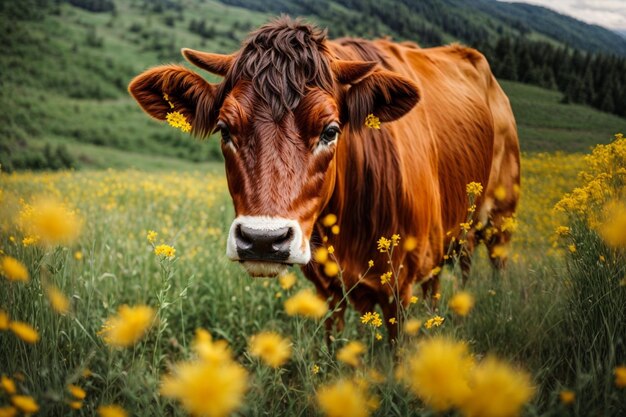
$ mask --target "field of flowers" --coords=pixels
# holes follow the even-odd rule
[[[296,270],[277,279],[253,279],[225,258],[225,241],[233,212],[224,176],[208,172],[85,171],[48,174],[0,174],[0,415],[183,416],[271,415],[348,417],[457,415],[462,416],[623,416],[626,412],[626,266],[624,255],[626,228],[625,184],[626,140],[618,137],[613,144],[596,148],[593,155],[536,154],[523,157],[522,199],[508,268],[501,274],[492,272],[485,251],[480,249],[467,288],[461,288],[458,267],[442,270],[442,290],[436,307],[417,292],[406,314],[403,334],[393,348],[387,343],[380,315],[374,311],[362,317],[349,310],[345,330],[326,339],[323,321],[329,314],[326,303],[311,294],[312,285]],[[389,251],[406,240],[400,235],[386,240]],[[332,247],[317,256],[332,257]],[[380,249],[372,241],[372,253]]]

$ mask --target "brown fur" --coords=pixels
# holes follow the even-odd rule
[[[511,190],[519,184],[519,153],[514,119],[507,99],[494,78],[484,57],[477,51],[456,45],[422,50],[415,43],[394,43],[388,40],[369,41],[358,39],[327,40],[322,32],[299,21],[282,18],[253,32],[237,53],[225,57],[195,54],[190,60],[226,74],[220,85],[203,84],[183,68],[175,78],[169,71],[175,67],[158,67],[137,77],[130,85],[131,93],[148,113],[162,120],[166,110],[156,97],[160,88],[169,88],[194,122],[194,134],[210,134],[218,119],[229,126],[233,146],[223,145],[229,187],[237,215],[261,215],[278,216],[298,220],[313,249],[325,238],[335,247],[335,255],[341,266],[343,281],[325,276],[322,266],[313,261],[301,268],[320,293],[334,304],[341,300],[343,288],[351,289],[350,301],[361,314],[380,304],[385,317],[401,319],[390,287],[381,285],[379,276],[389,270],[386,255],[376,251],[376,240],[396,234],[417,238],[417,249],[407,253],[400,245],[394,251],[394,268],[399,264],[396,299],[407,306],[414,282],[421,282],[443,261],[444,247],[459,234],[459,223],[466,220],[468,205],[465,185],[474,180],[486,186],[486,198],[477,200],[478,211],[495,222],[514,211],[518,196],[512,192],[506,201],[495,201],[492,194],[499,183]],[[342,133],[336,146],[318,149],[321,131],[330,122],[340,122]],[[329,213],[338,215],[339,235],[328,234],[318,220]],[[364,119],[371,112],[384,122],[380,130],[364,128]],[[423,283],[424,290],[434,294],[439,286],[436,277]],[[365,278],[360,277],[371,258],[375,265]],[[399,326],[388,324],[392,340]],[[335,316],[341,326],[344,308]]]

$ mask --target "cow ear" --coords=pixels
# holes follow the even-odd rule
[[[337,60],[332,63],[333,71],[338,82],[342,84],[352,84],[356,82],[371,73],[378,63],[371,61],[351,61]]]
[[[225,76],[230,69],[235,59],[235,55],[227,55],[208,53],[194,50],[187,48],[183,48],[181,51],[182,55],[191,63],[202,69],[214,74],[221,76]]]
[[[344,102],[344,121],[348,121],[353,129],[359,129],[364,125],[366,117],[370,114],[377,116],[381,122],[388,122],[396,120],[403,116],[413,108],[420,101],[420,94],[418,86],[412,81],[398,74],[384,70],[377,70],[350,87],[346,92]]]
[[[207,117],[212,111],[213,104],[216,87],[206,81],[199,75],[181,66],[173,65],[166,65],[153,68],[144,72],[133,79],[130,83],[128,88],[129,92],[146,113],[158,120],[166,120],[167,113],[180,112],[191,124],[193,133],[203,135],[210,133],[211,128],[210,124],[213,117]]]

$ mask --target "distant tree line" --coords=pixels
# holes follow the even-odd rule
[[[473,45],[486,54],[496,77],[540,86],[552,89],[557,89],[563,93],[563,102],[586,104],[603,111],[626,117],[626,58],[612,55],[587,53],[565,47],[556,47],[548,43],[532,41],[522,37],[515,39],[503,37],[494,45],[486,43],[477,43]]]

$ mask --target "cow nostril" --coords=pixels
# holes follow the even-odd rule
[[[238,224],[235,230],[235,235],[237,246],[242,249],[249,249],[253,244],[253,239],[247,234],[242,230],[242,226]]]
[[[272,244],[272,249],[278,251],[283,250],[287,250],[289,247],[293,238],[294,233],[292,227],[289,227],[285,232],[278,236],[277,236],[275,240]]]

